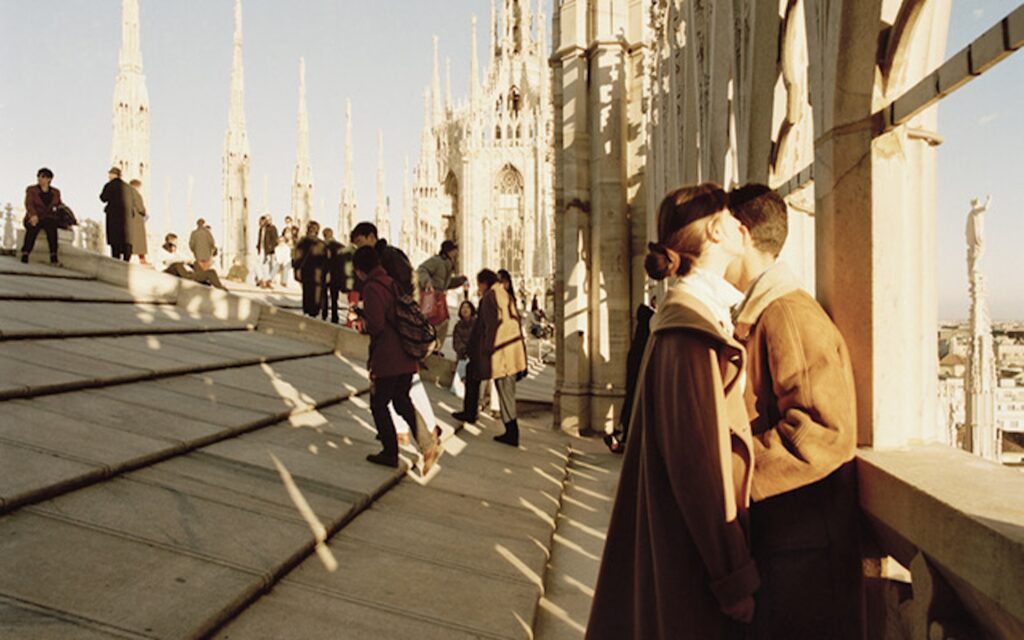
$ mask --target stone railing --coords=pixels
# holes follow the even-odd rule
[[[858,456],[860,502],[877,544],[865,565],[868,577],[869,638],[938,640],[987,638],[1024,639],[1024,476],[1019,471],[991,463],[954,448],[934,445],[887,451],[861,450]]]

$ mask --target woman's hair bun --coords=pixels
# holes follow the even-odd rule
[[[645,269],[650,278],[660,281],[672,275],[672,266],[670,257],[665,247],[659,243],[652,242],[648,244],[648,252],[644,263]]]

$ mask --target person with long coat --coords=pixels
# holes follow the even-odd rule
[[[307,234],[297,245],[294,251],[292,262],[296,278],[301,284],[303,296],[303,313],[311,317],[318,317],[323,299],[323,286],[325,278],[326,262],[326,245],[319,237],[319,224],[311,220],[307,225]]]
[[[742,295],[724,280],[725,269],[743,249],[741,225],[726,209],[727,194],[717,185],[707,183],[670,192],[659,209],[658,243],[651,243],[645,266],[652,279],[671,278],[667,295],[651,323],[651,334],[641,367],[632,413],[629,439],[600,568],[586,636],[592,640],[712,640],[738,637],[755,614],[753,595],[759,586],[759,575],[748,546],[747,516],[753,469],[751,434],[743,397],[745,351],[734,339],[729,307],[742,301]]]
[[[121,179],[121,169],[113,166],[108,173],[108,180],[99,197],[106,205],[104,210],[106,215],[105,227],[107,243],[111,249],[112,257],[126,261],[130,261],[132,250],[128,242],[127,225],[127,218],[131,204],[130,186]]]
[[[130,189],[125,190],[128,196],[128,207],[126,213],[126,240],[132,255],[140,256],[143,260],[148,252],[148,243],[145,223],[147,214],[143,197],[140,191],[142,181],[132,180],[129,184]]]
[[[514,299],[506,288],[499,283],[497,274],[485,268],[478,274],[477,279],[480,302],[477,319],[471,330],[469,341],[469,363],[467,369],[467,379],[463,410],[452,415],[461,422],[474,423],[478,416],[481,382],[494,379],[499,401],[501,418],[505,428],[505,433],[494,437],[496,441],[515,447],[519,445],[519,432],[517,416],[515,388],[517,379],[527,368],[525,343]]]
[[[189,248],[192,252],[198,266],[199,270],[208,270],[211,268],[213,259],[217,252],[215,240],[211,232],[207,227],[204,219],[200,218],[197,222],[196,228],[191,232],[189,240]]]

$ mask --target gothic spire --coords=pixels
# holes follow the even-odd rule
[[[450,57],[446,56],[445,61],[445,112],[451,112],[453,107],[452,102],[451,73],[451,61]]]
[[[383,134],[382,130],[378,130],[378,156],[377,183],[377,204],[375,214],[375,225],[377,226],[379,237],[385,238],[390,237],[390,224],[389,205],[386,193],[385,180]]]
[[[121,168],[123,180],[140,179],[144,198],[148,198],[150,158],[150,133],[148,92],[146,86],[140,45],[139,12],[138,0],[122,0],[122,45],[118,55],[119,68],[115,83],[113,99],[113,112],[112,165]]]
[[[313,217],[313,177],[309,147],[309,127],[306,97],[305,69],[304,58],[300,58],[299,65],[300,86],[299,91],[299,108],[297,118],[297,155],[292,190],[292,215],[295,222],[304,234],[306,223]]]
[[[352,113],[350,100],[346,100],[346,133],[344,171],[344,175],[339,207],[338,233],[343,237],[354,227],[356,220],[357,201],[354,184],[354,162]]]
[[[439,60],[439,38],[435,35],[433,38],[433,56],[432,93],[432,124],[436,127],[440,125],[442,120],[440,83]]]
[[[471,18],[471,44],[470,81],[469,85],[470,101],[471,105],[476,103],[479,90],[477,38],[477,19],[475,15]]]
[[[244,106],[244,75],[242,59],[242,21],[241,0],[235,0],[235,25],[228,128],[225,137],[222,171],[222,226],[223,240],[221,245],[223,265],[228,268],[237,261],[244,265],[247,260],[248,251],[250,146],[247,136]]]

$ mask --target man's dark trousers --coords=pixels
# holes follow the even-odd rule
[[[47,239],[51,257],[56,256],[58,251],[58,230],[56,220],[48,218],[40,218],[36,225],[30,225],[26,224],[26,228],[22,252],[25,254],[31,254],[40,230],[45,231]]]
[[[321,316],[323,320],[327,319],[329,305],[331,317],[331,322],[335,324],[339,324],[339,309],[338,305],[339,295],[339,288],[328,282],[323,285],[323,296]]]
[[[416,424],[416,413],[409,394],[411,387],[413,374],[403,374],[401,375],[373,379],[371,394],[371,411],[383,448],[383,453],[390,458],[398,458],[398,447],[395,427],[387,406],[393,402],[396,413],[414,429]]]

